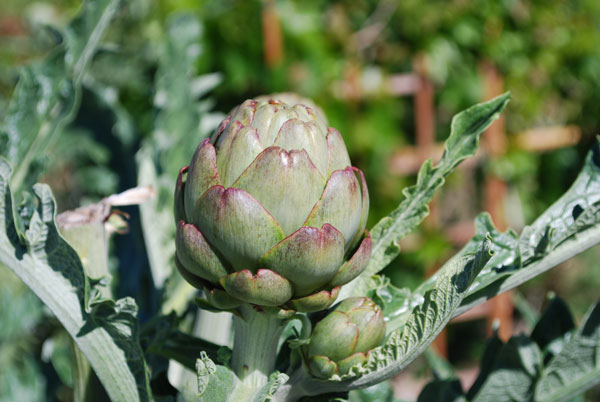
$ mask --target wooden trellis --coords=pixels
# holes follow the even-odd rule
[[[412,96],[414,104],[415,145],[402,148],[394,151],[389,161],[389,172],[393,175],[407,175],[416,174],[422,163],[427,159],[439,160],[443,152],[443,144],[435,141],[435,95],[434,86],[428,76],[426,58],[423,54],[414,57],[413,72],[395,74],[381,78],[379,87],[374,89],[378,93],[394,97]],[[532,152],[542,152],[574,145],[579,141],[581,134],[579,127],[572,126],[535,128],[510,137],[516,147]],[[499,337],[506,341],[513,333],[513,305],[511,292],[506,292],[456,318],[454,322],[478,319],[486,319],[489,332],[494,321],[499,320]],[[272,68],[279,65],[283,59],[283,44],[280,23],[272,0],[263,0],[263,40],[265,64]],[[508,187],[504,180],[490,172],[485,172],[483,197],[485,210],[489,212],[496,227],[502,231],[506,230],[506,221],[504,211]],[[509,140],[505,132],[504,118],[502,117],[483,134],[482,145],[475,156],[462,163],[462,169],[473,169],[481,163],[483,158],[494,159],[506,154]],[[332,89],[337,95],[347,99],[359,99],[369,96],[374,88],[364,88],[361,78],[363,72],[357,62],[349,62],[345,75]],[[504,85],[502,77],[498,70],[490,63],[481,63],[480,71],[484,89],[485,100],[490,99],[504,92]],[[458,247],[464,245],[474,234],[473,220],[456,223],[445,230],[446,235]],[[437,211],[437,200],[433,201],[427,224],[441,228]],[[444,331],[434,343],[434,346],[440,354],[447,356],[446,335]]]

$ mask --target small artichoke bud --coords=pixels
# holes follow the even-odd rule
[[[385,335],[385,324],[381,308],[370,299],[366,297],[355,297],[344,300],[340,303],[320,321],[316,324],[307,347],[307,355],[310,369],[313,375],[322,378],[328,378],[335,374],[346,374],[353,365],[364,363],[367,359],[367,353],[372,349],[380,345]]]
[[[280,94],[273,97],[261,97],[243,102],[224,120],[214,134],[199,145],[190,164],[180,171],[175,192],[176,242],[176,266],[187,281],[204,291],[205,301],[212,308],[230,310],[243,303],[311,312],[326,309],[334,303],[341,286],[355,278],[366,268],[371,252],[371,237],[365,229],[369,203],[368,193],[363,173],[351,165],[343,139],[338,131],[329,127],[323,113],[299,102],[312,103],[292,94]]]

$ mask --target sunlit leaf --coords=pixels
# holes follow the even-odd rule
[[[416,228],[429,213],[428,205],[438,188],[444,184],[446,178],[462,161],[475,154],[479,141],[480,136],[500,115],[510,100],[510,94],[506,93],[489,101],[473,106],[453,117],[450,135],[446,141],[444,153],[439,163],[434,167],[430,159],[422,165],[417,177],[417,184],[403,190],[404,197],[399,206],[390,214],[379,221],[371,230],[373,241],[372,255],[368,267],[356,281],[350,284],[353,289],[353,294],[362,294],[366,290],[368,277],[377,273],[398,256],[400,249],[398,244],[399,240]]]
[[[144,358],[138,342],[137,307],[131,297],[118,300],[89,300],[89,284],[78,256],[59,234],[55,222],[55,203],[49,187],[40,184],[35,186],[36,208],[25,223],[16,212],[9,187],[10,167],[6,161],[0,159],[0,228],[0,261],[15,272],[52,311],[86,356],[112,400],[142,401],[151,399]]]
[[[490,243],[486,239],[475,254],[460,256],[451,260],[444,266],[431,289],[424,294],[422,303],[413,309],[404,326],[392,332],[383,345],[370,351],[366,364],[352,367],[348,373],[341,376],[336,374],[327,381],[316,380],[305,373],[297,379],[292,375],[290,380],[279,389],[278,395],[302,392],[309,395],[363,388],[380,382],[392,377],[403,369],[427,348],[451,318],[474,279],[490,258]]]
[[[507,290],[511,289],[565,261],[600,242],[600,166],[599,162],[600,144],[597,140],[588,154],[581,171],[570,189],[541,215],[535,222],[525,228],[519,237],[518,244],[514,244],[513,255],[509,248],[500,249],[501,261],[491,261],[474,283],[457,314],[461,313]],[[499,234],[491,225],[489,229],[492,237],[500,240],[493,242],[511,245],[513,241],[511,233]]]

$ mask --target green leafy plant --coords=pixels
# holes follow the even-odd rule
[[[595,354],[600,336],[600,305],[597,303],[590,308],[579,328],[575,328],[574,320],[565,302],[558,298],[554,297],[536,324],[530,336],[521,335],[513,337],[506,343],[499,339],[496,333],[488,341],[482,358],[480,373],[471,388],[464,392],[459,381],[450,373],[436,373],[436,379],[426,386],[419,397],[419,401],[441,400],[468,401],[531,400],[540,401],[562,401],[571,400],[582,391],[600,382],[599,367]]]
[[[124,5],[116,0],[89,0],[62,34],[63,40],[44,60],[23,69],[3,124],[0,167],[0,262],[14,273],[41,299],[72,339],[72,375],[75,400],[106,396],[114,401],[141,401],[176,397],[196,401],[292,401],[306,399],[394,400],[384,384],[422,354],[451,319],[499,293],[513,288],[600,242],[600,143],[595,143],[575,183],[558,201],[520,233],[497,231],[487,213],[477,217],[474,239],[416,289],[396,288],[380,273],[400,252],[399,241],[416,228],[429,213],[428,204],[445,180],[462,161],[475,154],[481,134],[498,118],[509,102],[509,93],[469,108],[454,117],[440,162],[427,161],[395,210],[366,231],[369,198],[362,172],[352,167],[341,134],[330,128],[322,111],[303,98],[279,94],[245,101],[207,138],[222,116],[211,112],[211,102],[201,98],[219,83],[219,75],[195,76],[193,66],[197,59],[201,24],[189,14],[169,17],[157,57],[152,126],[137,153],[137,183],[142,187],[57,218],[56,203],[48,185],[36,184],[27,192],[43,169],[42,151],[73,121],[85,92],[99,97],[122,131],[137,118],[104,87],[91,67],[103,33]],[[558,400],[584,391],[598,381],[597,359],[590,358],[599,348],[597,304],[577,331],[562,302],[555,300],[529,337],[517,337],[504,344],[494,337],[487,347],[478,381],[465,394],[449,374],[425,387],[421,399],[506,400],[507,383],[517,384],[520,400]],[[112,226],[110,206],[141,203],[144,188],[157,196],[139,208],[154,286],[162,291],[159,308],[140,325],[137,304],[131,297],[114,298],[111,285],[107,241]],[[223,330],[221,335],[210,341],[200,336]],[[180,166],[193,162],[175,179]],[[233,319],[232,343],[228,327]],[[193,331],[190,321],[201,323]]]

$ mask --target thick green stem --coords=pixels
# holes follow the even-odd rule
[[[274,371],[278,342],[286,322],[273,314],[265,311],[258,311],[247,304],[241,307],[243,317],[234,317],[234,328],[235,334],[232,361],[232,367],[240,379],[250,388],[257,388],[266,384],[270,373]]]

